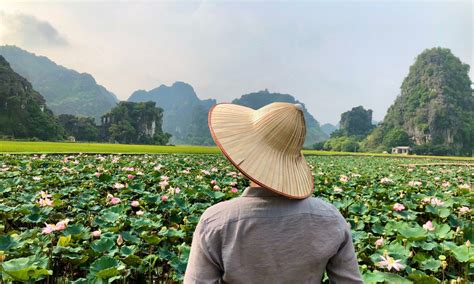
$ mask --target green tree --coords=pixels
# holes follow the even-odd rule
[[[90,117],[77,117],[73,115],[67,114],[62,114],[58,116],[58,122],[62,125],[66,132],[67,136],[72,136],[78,141],[99,141],[99,129],[95,123],[94,118]]]
[[[350,111],[345,112],[341,114],[340,125],[339,135],[348,136],[356,136],[365,137],[374,127],[372,124],[372,110],[366,110],[361,106],[352,108]]]
[[[171,136],[170,134],[164,133],[162,129],[163,109],[156,106],[155,102],[150,101],[137,103],[133,102],[121,102],[108,113],[102,117],[102,139],[110,141],[115,141],[120,143],[157,144],[167,144]]]

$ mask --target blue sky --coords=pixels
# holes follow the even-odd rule
[[[337,123],[341,113],[355,106],[361,105],[374,110],[374,119],[382,120],[387,109],[399,93],[400,86],[416,56],[425,49],[437,46],[448,48],[465,63],[473,65],[473,5],[471,1],[243,1],[117,2],[76,2],[72,1],[54,2],[4,2],[0,3],[0,43],[17,45],[35,53],[47,56],[59,64],[93,75],[98,82],[124,100],[136,89],[151,89],[162,84],[170,85],[175,81],[185,81],[192,85],[200,98],[215,98],[220,102],[226,102],[247,93],[265,89],[276,92],[289,93],[304,103],[319,122]]]

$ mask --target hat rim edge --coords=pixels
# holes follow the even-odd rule
[[[264,184],[254,178],[250,175],[237,164],[230,156],[219,141],[216,134],[215,135],[214,129],[211,122],[212,118],[212,113],[216,106],[226,104],[232,105],[232,103],[221,103],[213,105],[209,110],[208,113],[208,127],[210,130],[211,135],[214,141],[218,147],[224,155],[233,165],[235,167],[244,175],[249,179],[257,184],[262,187],[276,193],[284,196],[291,199],[296,199],[301,200],[311,196],[314,191],[314,178],[311,173],[311,171],[308,172],[311,176],[311,191],[306,195],[299,196],[287,194],[281,191]],[[255,111],[254,109],[250,108],[251,110]]]

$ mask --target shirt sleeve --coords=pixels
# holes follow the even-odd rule
[[[184,283],[187,284],[201,284],[220,283],[222,274],[218,264],[212,259],[205,239],[205,235],[203,232],[204,227],[201,220],[197,226],[193,234],[191,248],[187,266],[184,277]]]
[[[336,283],[334,284],[345,283],[363,283],[363,282],[358,266],[358,264],[352,240],[352,236],[350,228],[341,214],[338,212],[340,222],[341,229],[343,234],[342,238],[342,242],[337,252],[329,261],[327,265],[326,269],[330,283]]]

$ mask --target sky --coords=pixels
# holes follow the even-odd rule
[[[439,46],[448,48],[465,63],[473,66],[473,1],[242,1],[176,1],[172,2],[78,1],[31,2],[0,0],[0,44],[13,44],[36,54],[46,56],[60,65],[93,75],[97,82],[116,94],[119,99],[125,100],[137,89],[150,90],[163,84],[170,85],[177,80],[191,83],[200,99],[214,98],[219,102],[229,102],[241,95],[266,89],[270,91],[289,94],[301,101],[319,122],[337,124],[341,113],[360,105],[373,110],[373,119],[380,121],[400,91],[401,84],[418,54],[425,49]],[[474,78],[472,69],[469,77]]]

